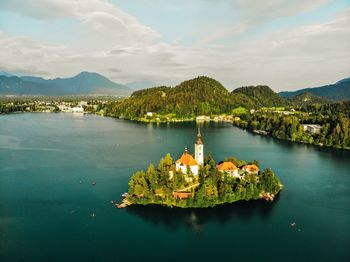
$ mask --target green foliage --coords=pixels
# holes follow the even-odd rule
[[[151,163],[146,172],[140,171],[136,172],[131,178],[129,184],[129,199],[132,203],[144,205],[149,204],[159,204],[169,206],[176,206],[184,208],[193,207],[208,207],[226,203],[231,203],[240,200],[244,200],[259,199],[262,192],[268,192],[272,194],[277,194],[282,188],[282,184],[270,169],[266,169],[260,174],[254,173],[252,174],[246,173],[239,178],[218,171],[216,167],[215,161],[210,154],[206,157],[204,166],[200,167],[198,176],[184,174],[175,170],[171,156],[168,154],[159,161],[157,170]],[[173,192],[178,191],[191,193],[193,196],[185,199],[174,199]],[[239,165],[246,162],[233,157],[230,157],[226,159]],[[256,160],[250,162],[258,164]]]
[[[313,94],[309,92],[303,92],[305,93],[298,94],[287,99],[294,105],[302,106],[316,104],[325,104],[330,103],[330,100],[327,99]]]
[[[253,99],[242,93],[230,93],[222,84],[215,80],[205,76],[201,76],[184,82],[172,88],[168,87],[158,87],[136,91],[132,94],[130,98],[118,103],[110,103],[105,106],[106,115],[118,117],[121,116],[128,119],[143,119],[148,112],[156,113],[158,118],[160,117],[172,114],[172,118],[176,117],[181,119],[186,118],[192,119],[198,115],[213,115],[225,113],[230,114],[234,108],[240,107],[251,108],[255,108],[261,106],[256,99]]]
[[[233,124],[239,127],[248,129],[252,131],[256,130],[265,132],[273,137],[292,141],[340,148],[350,148],[350,101],[337,103],[320,105],[321,104],[307,105],[299,109],[299,111],[290,111],[285,114],[281,111],[262,110],[258,110],[253,113],[246,116],[246,120],[243,125],[243,121],[235,121]],[[321,126],[321,129],[320,133],[311,133],[303,130],[303,124],[317,124]]]
[[[287,100],[276,93],[269,87],[267,86],[260,85],[256,86],[252,86],[242,87],[238,88],[231,92],[234,94],[243,94],[251,98],[254,98],[259,106],[260,107],[267,106],[265,107],[281,106],[285,106],[290,104]]]
[[[346,78],[337,82],[334,84],[319,87],[313,88],[308,88],[290,92],[281,92],[280,95],[286,98],[296,96],[300,94],[306,93],[311,93],[312,95],[335,101],[339,101],[348,100],[350,99],[350,78]]]
[[[241,117],[248,114],[248,110],[246,108],[242,107],[238,107],[232,110],[232,115],[235,116]]]
[[[265,192],[269,192],[275,194],[280,190],[282,185],[279,179],[276,177],[271,169],[265,169],[261,174],[259,178],[259,187]]]

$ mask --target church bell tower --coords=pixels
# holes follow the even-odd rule
[[[200,125],[198,128],[197,140],[195,146],[195,159],[199,165],[203,165],[204,163],[204,146],[202,141],[202,137],[200,131]]]

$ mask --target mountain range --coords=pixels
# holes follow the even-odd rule
[[[45,79],[40,77],[30,76],[14,76],[4,72],[0,72],[0,94],[5,95],[44,95],[53,96],[76,95],[84,95],[88,94],[103,95],[128,95],[132,92],[127,86],[115,83],[100,74],[88,72],[82,72],[73,77],[65,78]]]
[[[289,91],[281,92],[278,94],[285,98],[290,98],[307,92],[310,94],[330,100],[336,101],[343,100],[349,100],[350,98],[350,77],[346,78],[339,81],[334,84],[327,85],[319,87],[309,88],[300,89],[296,91]]]
[[[67,78],[46,79],[34,76],[17,76],[0,70],[0,95],[39,95],[56,96],[79,95],[130,95],[133,91],[147,88],[146,94],[156,89],[150,88],[158,85],[154,82],[146,81],[132,82],[124,85],[113,82],[107,78],[97,73],[91,72],[82,72],[75,76]],[[350,100],[350,76],[333,84],[318,87],[301,89],[294,91],[288,91],[276,93],[269,87],[264,85],[243,87],[238,88],[232,91],[230,96],[237,105],[242,102],[248,107],[260,105],[263,106],[284,106],[294,104],[299,104],[326,103],[331,101]],[[205,90],[208,96],[210,92],[216,93],[219,86],[224,88],[226,92],[221,91],[221,95],[226,96],[228,91],[218,82],[214,84],[214,79],[206,78],[213,80],[211,84],[214,90]],[[179,85],[173,90],[183,90],[178,86],[182,86],[189,82],[185,81]],[[205,82],[203,77],[201,77],[199,82]],[[204,96],[200,92],[198,96]],[[137,96],[137,93],[132,94]]]

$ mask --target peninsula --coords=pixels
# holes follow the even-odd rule
[[[216,164],[215,161],[211,155],[204,157],[204,146],[199,127],[195,147],[194,157],[190,154],[186,147],[180,158],[175,163],[169,153],[161,159],[157,167],[151,163],[146,171],[137,171],[131,178],[129,182],[129,190],[127,194],[124,194],[124,201],[127,205],[132,204],[146,205],[151,204],[162,205],[170,207],[193,208],[198,208],[211,207],[222,204],[235,202],[241,200],[252,200],[263,199],[272,201],[277,194],[282,190],[283,185],[271,169],[266,169],[261,172],[259,167],[259,163],[255,160],[249,163],[243,160],[239,160],[234,157],[230,157]]]

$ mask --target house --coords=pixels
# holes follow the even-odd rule
[[[72,107],[72,112],[75,113],[84,113],[84,108],[82,107],[76,106],[78,107]]]
[[[175,198],[180,199],[184,199],[192,197],[192,193],[188,192],[175,192],[177,191],[173,192],[174,199]]]
[[[80,101],[78,104],[79,107],[88,106],[88,102],[86,101]]]
[[[320,125],[314,124],[302,124],[302,126],[305,132],[306,132],[314,134],[319,134],[322,128]]]
[[[202,116],[197,116],[196,119],[197,122],[210,121],[210,116],[200,115]]]
[[[238,168],[231,162],[227,162],[221,161],[217,166],[218,171],[223,173],[227,173],[233,176],[239,177]]]
[[[259,171],[259,167],[253,164],[251,165],[246,165],[242,167],[242,169],[243,171],[248,173],[250,174],[254,173],[258,173]]]
[[[199,127],[197,136],[197,140],[195,144],[195,158],[193,158],[191,154],[188,153],[187,148],[185,148],[185,150],[181,157],[176,162],[176,171],[180,171],[180,170],[185,174],[187,174],[188,168],[194,175],[198,175],[199,166],[204,164],[204,147]]]

